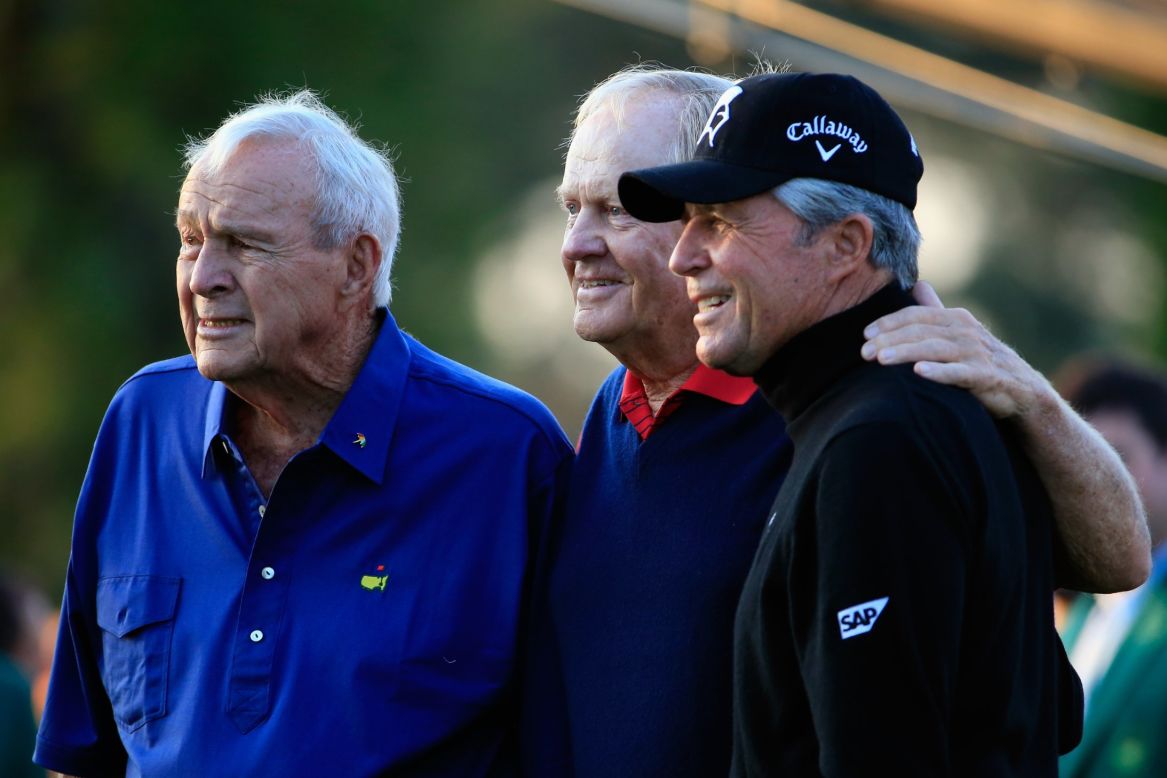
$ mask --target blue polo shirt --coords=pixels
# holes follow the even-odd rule
[[[317,443],[290,460],[266,502],[244,465],[226,424],[233,398],[223,385],[203,379],[190,356],[148,366],[122,385],[105,416],[78,502],[58,646],[34,761],[65,774],[190,775],[500,775],[513,771],[520,638],[532,581],[550,520],[558,513],[572,457],[571,447],[546,407],[527,394],[441,357],[401,332],[388,313],[368,359]]]

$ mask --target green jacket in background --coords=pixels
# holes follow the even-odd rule
[[[45,773],[31,761],[35,745],[36,727],[34,720],[29,682],[17,666],[4,654],[0,653],[0,776],[7,778],[44,778]]]
[[[1167,776],[1167,577],[1159,576],[1146,593],[1127,636],[1117,651],[1111,664],[1090,695],[1081,744],[1059,761],[1059,774],[1065,778],[1124,778],[1128,776]],[[1071,649],[1093,604],[1093,598],[1083,596],[1071,609],[1064,632],[1067,649]]]

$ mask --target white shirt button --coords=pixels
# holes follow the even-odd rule
[[[265,517],[266,510],[266,506],[264,505],[260,505],[258,509],[258,513],[261,518]]]
[[[262,578],[266,580],[272,580],[275,576],[275,569],[269,566],[262,568],[261,573]]]
[[[263,632],[259,630],[255,630],[250,633],[250,640],[255,643],[262,641],[264,636]]]

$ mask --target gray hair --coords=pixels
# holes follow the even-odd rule
[[[669,69],[655,63],[641,63],[623,68],[595,86],[583,99],[575,115],[572,133],[565,145],[569,144],[579,126],[593,113],[607,106],[620,121],[628,99],[635,94],[657,91],[676,96],[680,102],[677,133],[668,150],[667,163],[685,162],[691,158],[701,132],[717,100],[734,82],[729,79],[702,71]]]
[[[260,97],[256,103],[229,116],[209,137],[189,139],[183,150],[186,169],[199,165],[213,173],[219,170],[244,141],[258,136],[296,141],[307,151],[316,165],[316,195],[312,226],[317,247],[326,249],[341,246],[361,232],[368,232],[378,239],[383,250],[382,262],[373,283],[373,295],[376,306],[387,306],[391,299],[391,270],[399,239],[401,202],[400,191],[390,155],[386,149],[375,147],[358,136],[355,127],[330,108],[311,90],[302,90],[288,95],[273,94]]]
[[[872,222],[874,232],[870,260],[873,267],[890,271],[904,290],[915,284],[918,274],[917,259],[921,236],[912,212],[903,204],[863,189],[832,181],[810,178],[797,178],[786,182],[773,190],[774,196],[803,222],[803,229],[799,239],[802,243],[809,243],[827,226],[838,223],[849,215],[859,213],[866,215]]]

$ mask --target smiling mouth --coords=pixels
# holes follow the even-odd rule
[[[580,282],[579,287],[582,289],[590,289],[622,285],[618,281],[606,280],[586,280]]]
[[[199,319],[199,326],[210,329],[224,329],[243,324],[245,320],[241,319]]]
[[[732,298],[731,295],[715,295],[708,297],[702,298],[697,301],[698,312],[704,312],[716,309]]]

